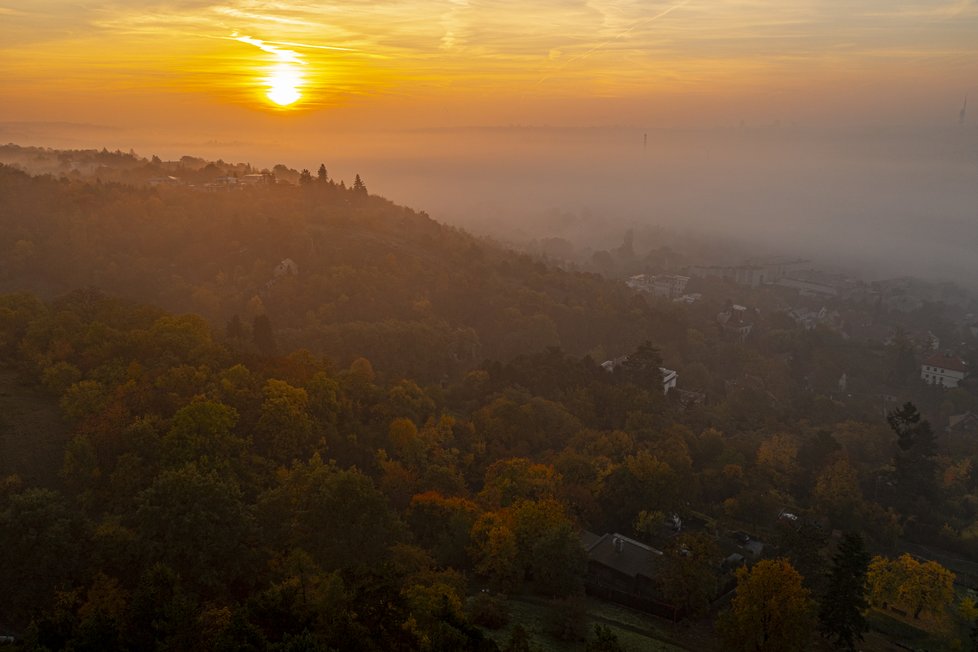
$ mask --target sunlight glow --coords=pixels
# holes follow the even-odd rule
[[[299,88],[305,83],[300,67],[306,63],[297,52],[268,44],[261,40],[246,36],[242,36],[235,32],[231,38],[238,41],[252,45],[275,57],[278,63],[268,68],[268,75],[262,80],[267,89],[265,95],[273,103],[279,107],[288,107],[303,98]]]
[[[302,84],[302,77],[298,68],[294,65],[286,63],[280,63],[270,69],[270,73],[265,81],[268,87],[266,97],[280,107],[285,107],[293,104],[303,97],[299,90]]]

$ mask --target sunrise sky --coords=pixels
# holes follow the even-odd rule
[[[974,0],[807,0],[681,0],[677,2],[590,0],[400,0],[392,1],[128,0],[124,1],[0,0],[0,121],[80,121],[104,125],[201,124],[267,125],[271,121],[400,127],[514,124],[711,126],[741,121],[862,122],[954,121],[965,95],[971,92],[978,110],[978,3]]]

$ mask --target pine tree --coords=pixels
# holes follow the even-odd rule
[[[353,186],[353,191],[366,195],[367,193],[367,189],[359,174],[356,174]]]
[[[869,607],[866,598],[866,585],[867,571],[870,559],[869,555],[865,550],[861,536],[855,533],[847,533],[833,558],[832,567],[827,578],[828,586],[826,592],[822,598],[819,613],[819,630],[838,648],[853,651],[857,642],[863,640],[863,633],[869,629],[863,612]]]
[[[255,317],[252,326],[252,334],[253,342],[258,350],[265,355],[274,355],[276,348],[272,327],[268,316],[263,314]]]
[[[918,497],[932,502],[937,496],[936,463],[935,458],[937,451],[936,441],[929,422],[921,419],[921,415],[913,403],[908,402],[902,407],[890,413],[887,417],[888,423],[897,436],[897,450],[894,461],[897,488],[905,504],[912,504]]]
[[[321,183],[325,183],[328,181],[328,177],[327,170],[324,163],[319,166],[317,174],[318,181]]]

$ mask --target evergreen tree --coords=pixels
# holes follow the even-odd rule
[[[929,422],[921,419],[921,415],[913,403],[908,402],[902,407],[890,413],[887,418],[888,423],[897,436],[897,450],[894,461],[897,489],[905,506],[909,506],[919,497],[931,502],[937,498],[936,457],[937,450],[936,441]]]
[[[531,652],[530,641],[530,636],[521,625],[516,625],[511,634],[509,640],[503,650],[503,652]]]
[[[819,612],[819,630],[838,648],[853,651],[857,642],[863,640],[863,633],[869,629],[863,612],[869,607],[866,598],[866,587],[867,571],[870,559],[869,555],[865,550],[861,536],[856,533],[847,533],[832,560],[832,566],[827,578],[828,587],[821,601]]]
[[[367,189],[359,174],[356,174],[353,186],[353,191],[365,195],[367,194]]]
[[[300,174],[299,181],[300,185],[307,185],[312,183],[313,179],[311,174],[308,169],[303,169]]]
[[[226,326],[226,335],[228,339],[242,339],[244,336],[244,329],[239,316],[236,313],[228,322]]]
[[[321,183],[325,183],[328,181],[328,177],[327,170],[324,163],[319,166],[317,174],[318,181]]]
[[[267,315],[262,314],[255,317],[252,326],[252,334],[253,342],[258,350],[265,355],[271,355],[275,353],[276,345],[270,321]]]

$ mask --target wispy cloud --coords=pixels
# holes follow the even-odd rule
[[[808,75],[845,75],[899,65],[935,75],[949,68],[978,70],[978,2],[974,0],[882,0],[798,2],[779,0],[368,0],[94,0],[81,4],[65,0],[0,1],[0,95],[8,84],[40,83],[32,80],[98,78],[109,86],[115,71],[133,85],[142,73],[147,89],[162,78],[182,77],[184,88],[234,90],[263,56],[303,66],[310,80],[333,94],[423,97],[426,93],[540,95],[579,96],[648,93],[650,87],[712,88],[741,84],[791,85]]]

